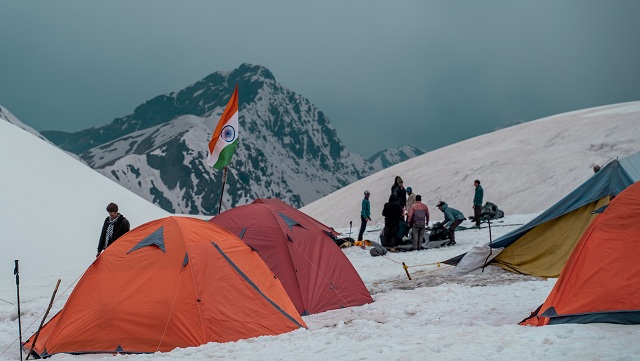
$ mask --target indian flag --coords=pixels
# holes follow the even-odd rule
[[[218,170],[222,169],[229,164],[232,157],[238,144],[238,87],[236,83],[235,90],[224,111],[217,125],[209,144],[209,155],[207,159],[207,164]]]

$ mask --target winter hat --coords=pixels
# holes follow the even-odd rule
[[[367,190],[365,190],[364,193],[364,195],[370,195],[370,192]]]
[[[118,205],[112,202],[106,207],[107,212],[118,212]]]
[[[407,187],[406,190],[407,192],[411,193],[412,192],[412,188],[411,187]]]

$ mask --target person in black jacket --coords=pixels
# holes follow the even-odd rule
[[[398,202],[403,209],[403,211],[405,210],[407,193],[405,187],[404,187],[402,178],[400,176],[396,176],[394,182],[394,183],[391,189],[391,193],[396,195],[396,202]]]
[[[383,241],[382,239],[383,246],[392,250],[396,245],[396,241],[399,224],[403,217],[403,209],[397,201],[397,198],[395,194],[391,194],[388,202],[384,204],[382,214],[384,216],[385,224],[383,232]]]
[[[110,203],[106,209],[109,215],[105,220],[100,235],[96,257],[97,258],[100,254],[103,251],[120,237],[130,230],[130,223],[122,214],[118,213],[118,206],[114,203]]]

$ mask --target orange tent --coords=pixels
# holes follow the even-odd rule
[[[43,327],[36,342],[34,352],[43,357],[58,353],[145,353],[171,350],[177,347],[196,346],[210,342],[225,342],[265,335],[274,335],[306,327],[279,281],[268,267],[253,250],[231,233],[209,222],[188,217],[168,217],[144,224],[124,235],[104,252],[87,270],[74,289],[62,310]],[[30,349],[34,335],[24,345],[25,351]]]
[[[372,298],[359,275],[349,260],[331,238],[338,233],[300,211],[278,200],[270,200],[258,199],[254,203],[233,208],[213,217],[210,221],[236,234],[245,242],[256,251],[279,279],[301,316],[339,308],[357,306],[372,302]]]
[[[640,182],[636,182],[614,198],[605,210],[592,222],[574,248],[555,285],[545,302],[530,316],[519,324],[525,325],[540,326],[550,324],[575,323],[601,323],[640,324],[640,263],[636,257],[640,252]]]

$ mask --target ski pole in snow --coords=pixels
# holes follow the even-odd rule
[[[350,221],[350,227],[349,234],[349,238],[351,238],[352,230],[352,221]]]
[[[22,350],[22,340],[21,319],[20,301],[19,282],[19,267],[18,260],[13,261],[15,262],[14,274],[16,278],[17,294],[18,317],[19,333],[19,340],[20,356],[20,360],[22,361],[23,357]]]

